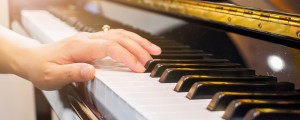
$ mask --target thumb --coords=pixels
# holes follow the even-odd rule
[[[92,65],[85,63],[74,63],[70,64],[60,65],[59,70],[64,80],[71,82],[82,82],[94,79],[95,69]]]

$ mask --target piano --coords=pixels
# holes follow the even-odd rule
[[[162,47],[162,55],[153,57],[145,66],[147,70],[143,73],[133,73],[122,64],[109,58],[94,61],[97,68],[95,80],[84,83],[73,83],[55,91],[42,91],[52,108],[60,119],[85,119],[112,120],[116,119],[131,120],[197,120],[201,119],[210,120],[264,120],[268,119],[289,120],[295,120],[300,119],[300,94],[297,89],[299,88],[300,26],[300,15],[295,6],[289,2],[273,1],[256,1],[260,4],[234,0],[230,1],[218,0],[205,1],[195,0],[100,0],[96,1],[82,0],[76,5],[52,6],[44,10],[23,10],[21,14],[23,25],[31,36],[43,43],[51,43],[80,32],[95,32],[100,31],[102,26],[106,24],[114,28],[121,28],[135,32]]]

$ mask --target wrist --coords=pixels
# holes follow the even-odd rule
[[[27,58],[31,55],[29,55],[30,51],[30,48],[29,47],[25,47],[17,46],[11,50],[15,52],[11,54],[9,58],[10,64],[9,63],[10,72],[14,74],[24,78],[26,79],[28,78],[26,73],[25,72],[24,65],[28,65],[27,60],[28,62]],[[28,69],[30,69],[29,67]]]
[[[24,70],[23,66],[24,66],[29,63],[30,59],[30,54],[32,54],[30,49],[41,44],[37,41],[20,35],[14,32],[0,26],[0,56],[1,54],[0,63],[0,73],[8,73],[15,74],[22,77],[26,78],[25,73],[24,71],[27,70],[31,68],[27,68]]]
[[[16,44],[14,49],[10,51],[14,52],[12,54],[11,52],[10,61],[11,61],[10,63],[11,73],[15,74],[23,78],[28,79],[29,77],[27,72],[31,70],[32,70],[32,64],[33,64],[35,60],[34,56],[35,48],[36,48],[41,44]],[[28,41],[27,39],[26,41]]]

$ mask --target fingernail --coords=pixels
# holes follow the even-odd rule
[[[92,65],[86,64],[84,66],[83,64],[81,71],[81,75],[84,80],[89,79],[91,79],[90,75],[91,77],[94,73],[93,72],[94,67]]]

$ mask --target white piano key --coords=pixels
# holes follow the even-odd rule
[[[209,113],[206,111],[200,111],[194,112],[187,111],[183,113],[182,112],[172,113],[173,114],[167,113],[159,113],[155,114],[155,113],[146,115],[149,119],[154,120],[221,120],[221,119],[223,112],[213,112]]]
[[[102,75],[107,72],[101,71],[101,73],[95,75],[100,79],[103,79],[102,82],[109,86],[112,91],[123,100],[127,103],[133,107],[133,109],[140,113],[148,119],[153,116],[162,115],[154,118],[163,119],[171,118],[174,119],[181,119],[181,117],[168,117],[171,116],[177,116],[179,112],[182,118],[195,119],[199,119],[199,114],[195,115],[189,113],[191,112],[196,113],[203,113],[199,111],[204,111],[206,112],[205,116],[210,114],[213,115],[215,119],[216,113],[208,111],[206,108],[210,100],[211,99],[197,100],[190,100],[185,97],[187,93],[186,92],[182,93],[178,93],[173,90],[176,84],[177,83],[159,83],[157,78],[150,78],[149,73],[137,74],[133,74],[126,72],[126,75],[122,72],[119,71],[115,73],[109,70],[109,75]],[[111,75],[112,73],[120,75],[125,75],[121,77]],[[222,112],[218,115],[217,119],[221,119]]]
[[[108,82],[110,83],[107,83],[113,87],[123,87],[127,85],[128,87],[141,86],[146,86],[144,87],[149,86],[153,86],[157,85],[158,86],[162,84],[156,81],[144,81],[130,82],[125,82],[126,80],[125,81],[123,80],[121,81],[120,82],[120,83],[113,82],[115,83]],[[170,85],[173,86],[176,84],[168,84],[170,87]]]
[[[78,31],[71,27],[67,25],[67,24],[55,17],[51,14],[48,12],[44,10],[22,10],[22,22],[24,26],[30,33],[35,39],[40,40],[44,43],[51,43],[57,41],[75,34],[79,32]]]
[[[160,92],[158,91],[169,91],[173,89],[175,87],[172,85],[168,86],[161,87],[155,86],[138,86],[133,88],[133,87],[124,86],[115,88],[113,88],[114,90],[121,91],[124,93],[127,92],[127,93],[142,92],[146,92],[151,91],[149,92],[154,91],[152,92],[156,91]]]

